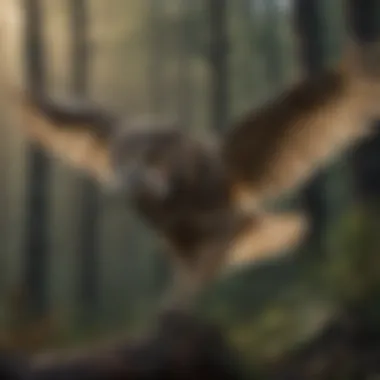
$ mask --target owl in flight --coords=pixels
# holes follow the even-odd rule
[[[163,241],[173,265],[173,280],[168,303],[173,307],[188,307],[202,289],[226,269],[275,257],[297,246],[303,239],[308,230],[305,215],[297,212],[269,212],[263,204],[301,185],[335,154],[347,148],[369,133],[372,119],[380,116],[380,70],[378,66],[380,51],[378,44],[358,45],[353,42],[349,44],[339,64],[325,69],[313,77],[304,78],[261,107],[246,114],[225,132],[212,138],[204,139],[183,130],[177,125],[117,118],[94,104],[83,100],[59,101],[21,90],[14,93],[22,116],[20,126],[28,137],[49,152],[123,194],[129,203]]]

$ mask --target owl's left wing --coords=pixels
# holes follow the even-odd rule
[[[19,125],[26,137],[46,151],[64,162],[102,182],[107,182],[112,175],[112,169],[110,163],[109,142],[116,119],[113,115],[94,104],[84,99],[64,100],[57,101],[48,97],[32,96],[26,92],[12,92],[12,99],[18,105],[17,109],[21,119]]]

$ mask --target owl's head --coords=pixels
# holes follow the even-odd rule
[[[111,162],[114,175],[111,185],[112,189],[123,193],[132,198],[141,194],[145,194],[151,197],[162,199],[168,196],[172,189],[172,184],[174,179],[184,162],[188,156],[187,152],[193,149],[193,141],[183,133],[180,129],[167,125],[148,124],[144,123],[131,127],[121,128],[113,137],[110,142]]]

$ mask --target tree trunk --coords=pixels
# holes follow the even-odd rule
[[[41,317],[47,310],[47,269],[48,249],[47,245],[48,229],[48,206],[46,202],[49,190],[48,181],[49,166],[45,154],[35,146],[31,146],[28,156],[28,167],[27,174],[29,178],[28,184],[26,205],[27,209],[26,224],[26,240],[24,270],[23,278],[25,290],[30,301],[29,308],[30,313],[36,318]],[[25,18],[25,55],[26,85],[33,94],[40,94],[44,91],[45,85],[44,73],[46,69],[43,57],[43,47],[41,27],[42,21],[42,8],[40,0],[24,0]]]
[[[264,47],[266,51],[266,61],[268,80],[271,90],[274,90],[279,87],[284,79],[284,65],[282,53],[282,47],[280,39],[279,22],[279,14],[278,5],[275,0],[267,0],[265,4],[266,10],[266,19],[265,42]]]
[[[227,127],[230,115],[229,116],[228,65],[227,59],[228,51],[227,11],[227,5],[226,0],[208,0],[208,8],[210,31],[210,71],[211,79],[210,83],[211,89],[211,125],[214,130],[219,131],[223,130]]]
[[[300,44],[299,50],[302,64],[307,74],[314,75],[323,68],[326,59],[326,55],[323,38],[322,28],[323,18],[321,0],[296,0],[294,5],[295,7],[295,21]],[[325,226],[327,222],[328,214],[328,209],[326,199],[326,173],[320,173],[307,185],[302,194],[303,202],[312,219],[312,231],[309,242],[310,249],[320,256],[324,254],[326,250],[325,243]]]
[[[353,158],[353,164],[355,180],[355,186],[356,194],[361,197],[368,198],[373,196],[377,197],[380,193],[380,183],[378,174],[380,169],[380,161],[378,152],[380,148],[380,132],[378,132],[379,125],[373,129],[377,131],[373,137],[361,145],[355,152]],[[357,1],[359,0],[348,0],[347,9],[347,15],[351,26],[350,30],[354,37],[360,42],[370,42],[375,41],[379,38],[380,30],[380,3],[375,0]],[[380,124],[379,120],[376,124]]]
[[[80,241],[78,253],[80,259],[79,284],[80,282],[79,297],[79,303],[82,310],[81,316],[83,319],[82,323],[94,322],[95,315],[98,315],[99,289],[99,252],[97,240],[99,228],[99,216],[98,193],[97,184],[90,179],[82,178],[79,188],[80,190],[80,225],[79,229],[80,233]],[[81,97],[86,97],[88,90],[89,67],[88,62],[87,31],[87,13],[86,0],[70,0],[72,19],[72,87],[75,94]]]
[[[178,40],[178,99],[178,118],[181,124],[181,128],[190,128],[192,125],[192,121],[194,114],[194,108],[193,89],[192,85],[194,80],[191,63],[190,46],[190,38],[192,31],[192,26],[190,22],[189,13],[190,3],[186,0],[181,0],[180,4],[181,8],[180,11],[181,17],[179,21]]]
[[[350,24],[350,32],[361,42],[371,42],[375,41],[379,38],[380,30],[379,18],[380,4],[378,0],[347,0],[347,17]]]
[[[156,113],[162,112],[165,104],[165,99],[163,95],[165,93],[164,66],[164,55],[162,52],[160,47],[163,42],[162,35],[162,7],[165,5],[155,0],[150,0],[149,5],[149,45],[148,43],[149,53],[148,80],[149,101],[151,113],[155,114]]]

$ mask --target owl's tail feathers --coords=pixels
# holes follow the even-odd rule
[[[308,230],[308,223],[306,218],[303,214],[286,212],[288,213],[265,214],[257,218],[253,218],[251,222],[245,230],[232,244],[226,264],[226,268],[227,272],[264,261],[271,260],[281,257],[298,247],[305,238]]]

